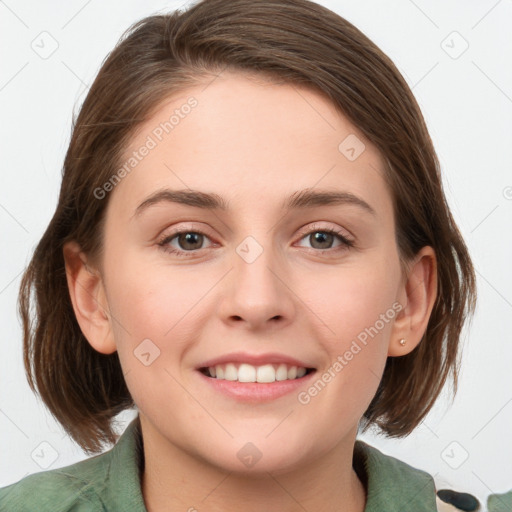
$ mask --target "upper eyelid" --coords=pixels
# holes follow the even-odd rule
[[[334,230],[345,231],[352,236],[351,232],[346,228],[342,228],[338,226],[334,225],[329,226],[319,224],[326,221],[314,221],[312,225],[307,225],[299,230],[300,233],[308,232],[315,229],[322,230],[322,229],[329,230]],[[184,232],[198,232],[210,236],[207,229],[200,227],[198,228],[192,225],[186,225],[172,230],[168,235],[178,234]]]
[[[328,222],[326,221],[315,221],[312,225],[306,226],[300,230],[301,235],[303,233],[307,234],[313,231],[318,230],[316,231],[330,230],[342,232],[346,232],[348,236],[346,237],[354,238],[351,232],[345,228],[342,228],[338,226],[325,226],[319,225],[319,222]],[[345,234],[342,236],[346,236]]]

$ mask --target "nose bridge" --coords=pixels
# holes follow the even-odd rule
[[[275,274],[278,266],[275,256],[275,251],[271,237],[266,234],[261,234],[257,235],[247,235],[235,249],[237,256],[235,259],[234,268],[237,285],[237,290],[244,286],[246,289],[242,291],[252,297],[256,301],[260,301],[264,298],[258,298],[259,294],[264,294],[269,301],[272,295],[279,292],[281,285]]]
[[[285,275],[281,275],[285,271],[279,263],[280,258],[276,258],[276,250],[273,246],[272,237],[263,231],[248,235],[236,246],[233,261],[233,269],[222,299],[222,313],[225,319],[235,317],[240,318],[254,325],[261,323],[276,317],[288,317],[291,313],[290,309],[291,303],[288,289],[284,284]]]

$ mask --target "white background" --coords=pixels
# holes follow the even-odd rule
[[[447,197],[473,258],[478,277],[479,305],[466,337],[459,392],[453,404],[445,395],[420,427],[406,439],[394,440],[367,434],[362,438],[382,450],[432,474],[438,484],[474,494],[482,500],[491,492],[503,492],[512,488],[512,345],[511,341],[512,315],[511,228],[512,212],[512,4],[511,0],[435,1],[392,0],[384,3],[374,0],[318,1],[346,18],[377,44],[394,61],[412,89],[422,109],[441,162]],[[33,453],[45,454],[39,460],[51,470],[86,458],[30,391],[23,371],[20,326],[15,307],[21,274],[55,210],[59,189],[62,163],[69,139],[73,109],[78,109],[103,60],[126,28],[138,19],[158,11],[167,12],[186,4],[168,1],[28,1],[0,0],[0,40],[3,51],[0,70],[1,148],[0,227],[1,231],[0,302],[1,320],[0,399],[0,486],[11,484],[28,474],[43,470]],[[44,45],[46,49],[58,44],[56,51],[43,60],[33,48]],[[122,428],[133,415],[130,411],[122,416]],[[469,47],[460,55],[466,40]]]

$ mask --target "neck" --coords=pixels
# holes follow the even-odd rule
[[[306,510],[342,510],[346,512],[364,512],[366,500],[366,490],[352,467],[355,432],[326,453],[312,460],[305,461],[300,467],[285,471],[265,471],[246,473],[227,471],[204,460],[191,450],[186,451],[168,441],[141,415],[141,422],[144,444],[144,469],[141,483],[143,496],[148,512],[181,512],[185,511],[232,512],[246,508],[249,503],[252,510],[279,510],[283,512],[302,512]]]

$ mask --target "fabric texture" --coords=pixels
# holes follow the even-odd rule
[[[488,497],[487,506],[488,512],[512,512],[512,489],[508,492],[503,494],[493,494]]]
[[[141,490],[141,475],[144,459],[139,417],[136,417],[128,426],[113,448],[101,454],[65,467],[29,475],[18,482],[0,489],[0,512],[147,512]],[[364,512],[437,512],[435,482],[430,475],[380,451],[358,439],[354,448],[354,468],[367,490],[367,503]]]

